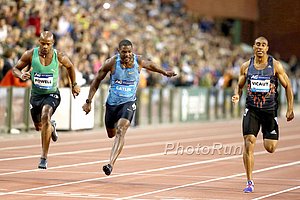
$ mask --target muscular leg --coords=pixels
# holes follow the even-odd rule
[[[42,123],[40,122],[36,123],[34,123],[34,124],[36,131],[40,131],[42,128]]]
[[[122,118],[118,121],[115,133],[115,138],[114,143],[112,147],[110,158],[110,162],[108,163],[112,166],[113,166],[117,158],[121,152],[123,148],[124,144],[124,137],[126,132],[130,125],[130,121],[126,119]]]
[[[247,180],[252,180],[252,173],[254,165],[254,148],[256,141],[256,137],[253,135],[245,135],[244,138],[244,147],[243,158],[245,170],[246,170]]]
[[[270,153],[276,152],[275,151],[277,147],[278,140],[266,139],[264,139],[264,148]]]
[[[43,106],[41,117],[41,121],[42,125],[41,130],[41,135],[42,149],[42,153],[41,157],[47,159],[48,152],[49,148],[50,140],[51,136],[52,128],[50,121],[53,111],[52,107],[48,105],[44,105],[46,106]]]
[[[109,138],[113,138],[116,134],[116,128],[110,129],[112,128],[106,128],[107,134]]]

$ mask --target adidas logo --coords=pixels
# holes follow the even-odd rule
[[[278,133],[274,130],[270,132],[270,134],[275,135]]]

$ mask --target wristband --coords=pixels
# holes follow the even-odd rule
[[[78,84],[75,82],[72,84],[72,88],[76,86]]]
[[[86,100],[87,105],[88,104],[92,102],[91,100],[87,99]]]

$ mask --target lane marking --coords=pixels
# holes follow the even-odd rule
[[[76,164],[62,165],[54,167],[48,167],[48,170],[55,169],[59,169],[71,167],[75,167],[89,165],[104,163],[110,161],[107,159],[105,160],[96,161],[77,163]],[[134,156],[126,157],[122,157],[118,158],[118,161],[127,160],[137,159],[144,158],[148,158],[152,157],[165,155],[165,151],[160,153],[146,154]],[[10,172],[0,173],[0,176],[15,174],[25,173],[32,172],[41,171],[41,169],[31,169],[27,170],[21,170]],[[129,145],[125,148],[133,148],[137,146],[140,147],[144,147],[144,145],[143,144],[139,144],[137,145]],[[241,143],[239,142],[237,143],[231,143],[225,145],[232,146],[238,145]],[[295,136],[285,137],[284,141],[292,139],[296,139],[293,137]],[[176,154],[178,152],[176,151],[170,152],[168,152],[168,155]],[[260,140],[255,143],[257,144],[262,143],[264,142]],[[153,146],[150,144],[156,144],[154,143],[143,143],[151,146]],[[185,140],[193,140],[194,142],[194,138],[190,138],[188,139]],[[210,146],[211,149],[214,146]],[[255,154],[256,156],[256,151]]]
[[[134,129],[127,132],[126,140],[132,140],[149,138],[153,138],[153,133],[148,130],[142,129]],[[61,146],[72,145],[81,144],[92,143],[107,142],[108,138],[96,138],[98,139],[89,140],[73,141],[57,143],[55,146]],[[40,148],[41,144],[36,144],[38,145],[30,145],[16,146],[4,147],[0,148],[0,151],[7,150],[16,150],[21,149],[36,148]],[[171,132],[167,132],[167,136],[175,136],[179,134],[177,133],[182,133],[182,130],[176,130],[175,128],[175,130]],[[193,128],[195,129],[189,129],[188,131],[184,131],[185,134],[192,134],[198,131],[199,127],[197,126]],[[215,129],[220,128],[218,129],[223,129],[223,125],[219,127],[207,127],[203,128],[204,130]],[[217,133],[213,133],[210,138],[219,134]],[[92,133],[87,133],[90,134],[98,134],[98,132],[94,132]],[[231,135],[226,135],[229,136],[236,136],[236,134],[229,134]],[[37,137],[33,139],[41,140]],[[145,132],[145,133],[141,135],[140,132]],[[106,132],[104,129],[100,131]],[[164,131],[164,128],[161,128],[162,131]],[[138,134],[136,135],[129,135],[131,134]],[[25,139],[28,140],[28,138]]]
[[[110,179],[120,177],[129,176],[146,173],[155,172],[166,170],[173,169],[190,166],[210,163],[227,160],[229,160],[242,157],[242,155],[235,155],[237,156],[232,156],[220,158],[189,163],[165,167],[152,169],[128,173],[114,175],[103,177],[87,179],[76,181],[69,182],[65,183],[55,184],[51,185],[25,189],[17,190],[9,192],[0,192],[0,196],[9,195],[26,192],[52,188],[57,187],[77,184],[106,179]],[[241,176],[246,174],[244,173],[240,173],[234,175],[223,177],[211,179],[194,183],[182,185],[180,186],[169,188],[164,189],[151,192],[152,193],[156,193],[169,190],[200,184],[214,181],[226,179]],[[289,166],[295,165],[300,163],[300,161],[296,161],[296,162],[279,165],[259,170],[256,170],[252,173],[256,173],[284,167]],[[277,152],[292,150],[296,148],[300,148],[300,144],[295,146],[291,146],[278,149]],[[256,152],[256,155],[269,154],[265,151],[259,151],[261,152]],[[149,194],[148,193],[143,193],[142,197],[143,196]],[[129,197],[124,197],[127,198]]]
[[[98,193],[100,194],[86,193],[65,192],[57,191],[52,191],[54,192],[36,193],[25,193],[17,194],[15,195],[24,196],[31,196],[48,197],[58,197],[58,199],[65,197],[71,198],[75,198],[92,199],[115,199],[118,194],[111,194]]]
[[[198,137],[183,139],[179,139],[167,141],[152,142],[139,144],[127,145],[126,148],[127,149],[135,148],[152,146],[159,145],[165,145],[166,143],[185,142],[192,142],[197,140],[202,141],[206,140],[210,140],[212,136],[206,136],[202,137]],[[111,150],[111,147],[108,147],[104,148],[100,148],[84,150],[73,151],[56,153],[49,153],[48,156],[53,156],[70,155],[74,154],[91,153],[95,152]],[[1,158],[0,161],[7,161],[24,159],[33,158],[40,158],[40,155],[33,155],[29,156],[23,156],[15,157]],[[234,134],[232,135],[230,135],[218,136],[218,139],[225,139],[236,138],[236,135]],[[299,134],[294,136],[289,136],[293,138],[291,139],[296,139],[300,138]],[[285,138],[289,139],[288,137]]]
[[[295,187],[294,187],[283,190],[276,192],[263,196],[252,199],[253,200],[258,200],[274,196],[280,194],[295,190],[300,189],[300,185]]]
[[[156,153],[139,155],[135,156],[123,157],[118,158],[118,161],[130,160],[135,159],[148,158],[157,156],[169,155],[173,155],[177,153],[177,151],[171,151],[166,155],[165,152]],[[89,165],[103,163],[109,162],[109,160],[107,159],[105,160],[96,161],[77,163],[76,164],[62,165],[54,167],[50,167],[46,168],[49,170],[54,169],[59,169],[71,167],[75,167]],[[0,173],[0,176],[15,174],[31,172],[41,171],[41,169],[31,169],[29,170],[21,170],[10,172]],[[230,145],[232,146],[240,144],[240,142],[236,143],[231,143],[225,145]],[[153,143],[146,143],[148,144],[155,144]],[[210,146],[211,149],[214,146]],[[186,139],[186,140],[190,140],[191,138],[190,139]],[[151,146],[153,145],[149,145]]]
[[[117,198],[117,200],[123,200],[127,199],[136,198],[144,196],[158,193],[168,191],[182,188],[187,187],[193,186],[201,184],[206,183],[228,179],[243,176],[246,174],[244,173],[240,173],[232,175],[226,176],[225,176],[217,178],[211,179],[206,180],[192,183],[167,188],[153,191],[139,194],[134,195],[125,197]],[[297,162],[293,162],[280,165],[274,166],[253,171],[253,173],[258,173],[268,171],[285,167],[289,167],[291,166],[300,164],[300,161],[295,161]]]
[[[179,139],[167,141],[152,142],[139,144],[127,145],[126,148],[127,149],[143,147],[146,147],[158,145],[164,145],[167,143],[172,143],[181,142],[179,143],[188,142],[193,142],[197,140],[202,141],[211,139],[211,136],[206,136],[202,137],[199,137],[183,139]],[[95,152],[111,150],[111,147],[108,147],[104,148],[100,148],[84,150],[73,151],[56,153],[49,153],[48,156],[54,156],[69,155],[87,153],[91,153]],[[23,156],[15,157],[1,158],[0,161],[7,161],[24,159],[35,158],[40,158],[40,155],[33,155],[29,156]],[[284,141],[294,139],[299,139],[300,135],[298,133],[297,135],[287,136],[283,138],[281,138],[281,141]],[[218,139],[225,139],[236,138],[236,137],[235,133],[234,135],[230,135],[218,136]],[[262,143],[262,141],[260,140],[255,143],[257,144]],[[242,144],[242,142],[241,142],[237,144]]]

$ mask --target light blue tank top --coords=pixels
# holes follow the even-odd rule
[[[137,100],[136,99],[136,93],[139,82],[139,67],[136,55],[134,53],[134,63],[132,68],[122,68],[121,65],[120,59],[120,55],[118,54],[116,59],[115,70],[113,74],[111,74],[110,81],[110,87],[109,94],[107,99],[107,103],[110,105],[119,105],[128,102]]]

